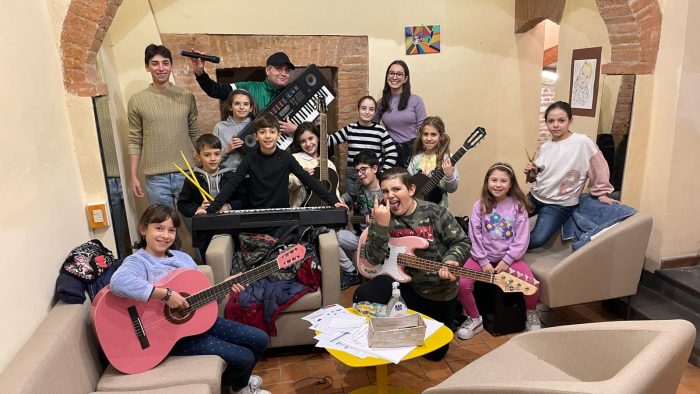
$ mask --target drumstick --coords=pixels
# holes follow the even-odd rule
[[[190,174],[193,179],[195,184],[199,189],[203,199],[207,198],[203,192],[202,191],[203,189],[199,183],[186,157],[183,152],[181,150],[181,154],[185,163],[187,166]]]
[[[176,168],[185,176],[187,180],[191,182],[194,186],[198,188],[204,199],[209,199],[210,201],[214,201],[214,198],[206,191],[202,188],[196,180],[196,177],[194,180],[180,167],[176,164],[173,163]]]

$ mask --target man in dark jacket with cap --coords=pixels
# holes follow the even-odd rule
[[[277,52],[268,57],[265,70],[267,77],[264,81],[247,81],[228,84],[226,83],[218,83],[212,80],[204,70],[204,61],[198,58],[192,58],[193,72],[199,85],[208,96],[222,100],[226,100],[233,90],[238,89],[243,89],[249,92],[255,101],[259,109],[263,110],[289,83],[290,72],[296,68],[289,58],[284,52]],[[287,119],[280,122],[280,130],[286,134],[293,133],[297,126]]]

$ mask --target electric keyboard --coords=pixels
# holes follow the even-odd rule
[[[194,216],[192,220],[192,231],[229,231],[243,229],[298,225],[322,225],[332,227],[344,227],[348,221],[347,212],[344,208],[326,207],[302,207],[298,208],[284,208],[237,210],[226,211],[218,213]]]
[[[327,106],[335,99],[335,94],[330,84],[323,76],[315,65],[311,64],[275,98],[261,112],[258,117],[264,114],[271,114],[281,121],[287,117],[293,123],[298,125],[303,122],[312,122],[319,114],[315,104],[315,97],[319,95],[323,96]],[[247,124],[238,136],[244,141],[243,148],[245,152],[256,148],[257,144],[254,134],[255,130],[254,121]],[[293,143],[293,136],[281,134],[277,144],[278,148],[285,150]]]

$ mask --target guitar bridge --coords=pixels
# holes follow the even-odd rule
[[[128,307],[129,316],[136,335],[138,339],[142,349],[147,349],[145,348],[151,347],[147,337],[141,320],[137,310],[135,306]]]

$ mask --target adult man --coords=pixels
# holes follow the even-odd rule
[[[180,193],[185,177],[174,169],[173,163],[182,161],[180,151],[190,154],[193,150],[193,144],[200,133],[197,121],[198,113],[194,96],[190,91],[175,86],[169,82],[172,66],[172,56],[169,49],[161,45],[150,44],[145,50],[145,69],[151,74],[152,82],[149,87],[133,95],[128,102],[130,172],[132,193],[138,198],[145,197],[138,178],[138,168],[141,163],[146,183],[146,191],[150,203],[160,203],[175,207],[174,201]]]
[[[228,84],[224,83],[218,83],[212,80],[204,70],[204,61],[198,58],[191,58],[193,72],[199,85],[208,96],[222,100],[226,100],[233,90],[238,89],[243,89],[249,92],[252,96],[260,110],[263,110],[289,83],[290,72],[296,68],[289,58],[284,52],[277,52],[268,57],[266,64],[265,70],[267,78],[263,81],[247,81]],[[296,125],[287,119],[280,121],[280,131],[286,134],[292,134],[296,129]]]

